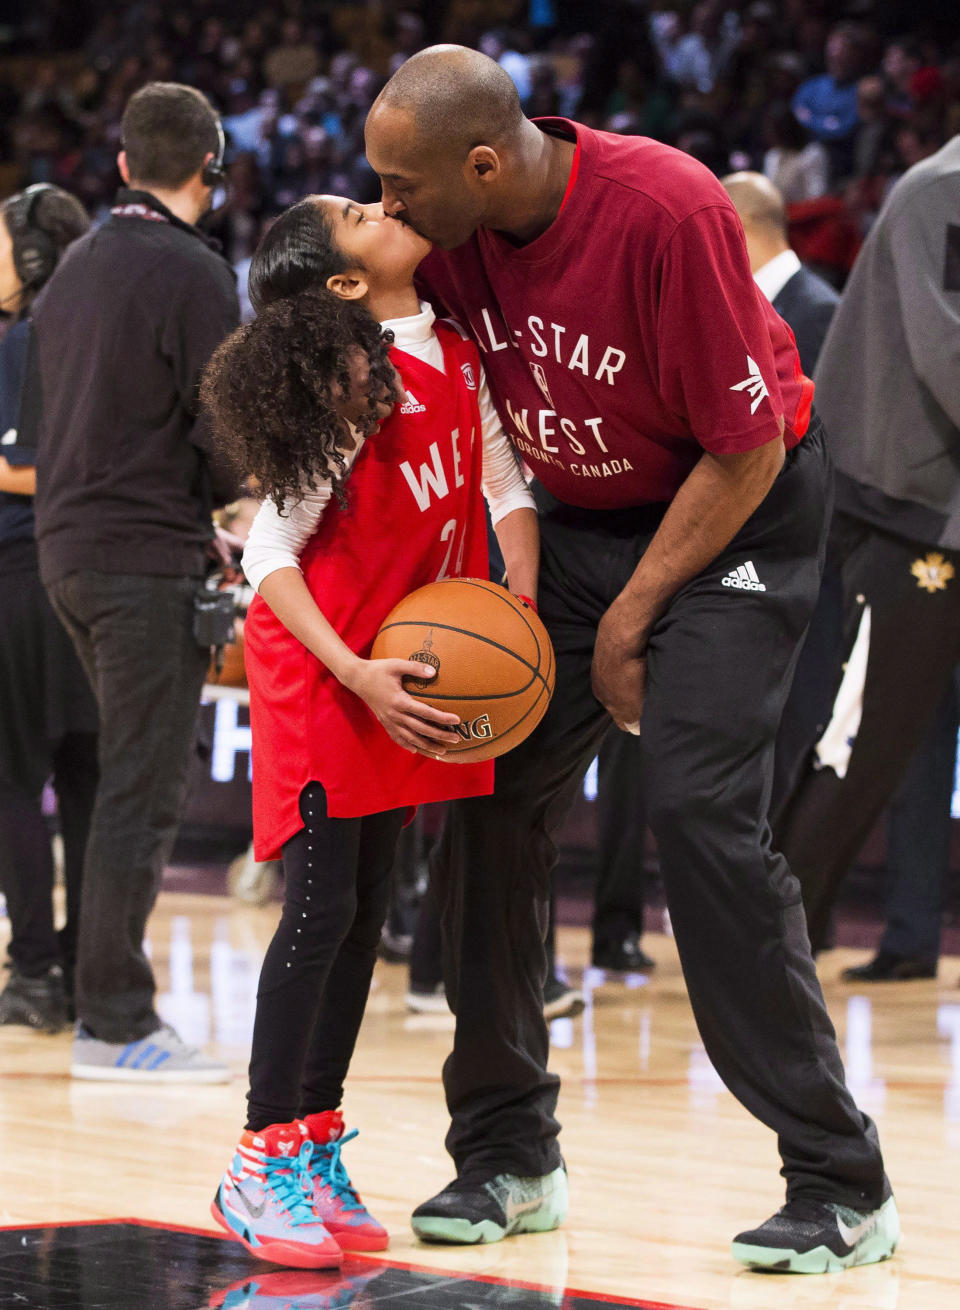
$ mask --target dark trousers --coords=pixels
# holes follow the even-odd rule
[[[766,816],[771,784],[774,738],[798,650],[818,593],[829,482],[819,424],[788,459],[766,500],[717,559],[679,592],[651,636],[641,740],[642,781],[687,987],[706,1052],[731,1092],[777,1134],[790,1196],[805,1193],[863,1207],[880,1203],[883,1168],[874,1124],[852,1102],[809,949],[798,884],[771,845]],[[543,511],[540,604],[557,656],[557,688],[546,716],[532,737],[498,762],[495,796],[453,803],[434,872],[445,932],[445,983],[457,1020],[454,1048],[443,1071],[452,1124],[446,1142],[460,1174],[542,1174],[558,1166],[557,1078],[546,1071],[548,1044],[540,997],[545,969],[543,938],[555,833],[610,720],[590,691],[590,670],[597,625],[634,570],[656,526],[643,511],[593,515],[555,504]],[[750,560],[766,589],[763,593],[723,586],[723,578]]]
[[[598,867],[592,931],[594,945],[610,943],[618,945],[634,932],[639,935],[643,932],[644,873],[643,869],[644,841],[647,824],[646,806],[639,782],[641,763],[641,744],[639,738],[613,727],[603,742],[598,753],[597,809]]]
[[[608,945],[620,946],[631,934],[641,935],[643,931],[644,883],[644,842],[647,823],[645,802],[640,782],[641,755],[639,737],[618,731],[612,723],[598,750],[597,813],[597,867],[592,924],[593,947]],[[556,890],[551,890],[546,948],[549,974],[555,970],[556,944]]]
[[[954,571],[950,577],[929,573],[930,548],[879,530],[839,512],[831,525],[829,552],[842,586],[847,648],[851,647],[867,607],[870,612],[870,635],[860,721],[843,778],[831,767],[817,768],[809,761],[778,817],[775,837],[802,886],[810,937],[815,949],[825,944],[831,912],[839,886],[885,806],[893,798],[910,761],[920,747],[949,688],[960,651],[960,552],[936,552]],[[944,814],[949,804],[943,778],[938,806]]]
[[[440,907],[433,889],[433,878],[428,878],[427,885],[419,906],[411,947],[409,977],[411,986],[423,989],[434,988],[442,979],[442,936]]]
[[[391,867],[405,812],[401,808],[355,819],[329,818],[321,784],[311,783],[301,794],[300,809],[304,826],[283,848],[285,895],[281,919],[264,959],[258,991],[251,1060],[247,1126],[254,1130],[338,1107],[365,1008],[389,896]]]
[[[887,822],[887,863],[884,905],[886,924],[879,949],[900,956],[935,960],[939,957],[945,877],[950,863],[951,809],[957,754],[958,714],[956,679],[952,678],[926,735],[889,806]]]
[[[67,918],[59,935],[54,929],[53,898],[54,870],[49,831],[41,809],[41,797],[23,787],[0,780],[0,884],[5,892],[12,933],[9,948],[10,958],[23,976],[40,977],[56,964],[62,964],[69,973],[75,962],[84,857],[97,784],[96,735],[76,732],[61,739],[52,757],[52,780],[56,792],[64,854]]]
[[[49,588],[52,602],[74,643],[93,688],[100,713],[99,760],[100,776],[84,865],[76,977],[78,1018],[98,1039],[115,1043],[137,1040],[155,1030],[160,1022],[154,1007],[155,982],[142,939],[182,814],[189,756],[209,652],[198,647],[193,636],[193,599],[197,578],[107,574],[85,571],[69,575]]]

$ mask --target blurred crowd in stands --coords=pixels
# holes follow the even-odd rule
[[[765,172],[789,202],[794,248],[839,285],[892,180],[960,130],[960,30],[948,4],[922,0],[698,0],[668,5],[640,0],[412,1],[330,5],[316,0],[171,0],[16,0],[23,12],[6,31],[8,59],[0,59],[0,152],[9,166],[9,189],[51,180],[79,196],[95,218],[106,211],[118,180],[115,167],[121,110],[132,92],[149,80],[178,80],[200,88],[222,113],[227,136],[229,192],[214,222],[233,263],[243,264],[272,216],[307,192],[335,192],[370,201],[378,195],[377,181],[363,158],[364,115],[387,77],[411,52],[440,39],[472,44],[498,59],[514,79],[529,116],[562,114],[620,133],[639,133],[665,140],[698,157],[719,175],[745,167]]]

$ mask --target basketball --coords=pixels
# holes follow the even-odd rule
[[[370,658],[397,658],[431,664],[437,671],[433,680],[404,678],[405,690],[436,708],[458,714],[461,721],[455,728],[463,744],[446,749],[445,759],[452,762],[480,761],[500,756],[522,742],[541,721],[554,690],[555,658],[550,638],[535,611],[499,585],[486,580],[461,578],[432,583],[409,594],[388,614],[375,639]]]

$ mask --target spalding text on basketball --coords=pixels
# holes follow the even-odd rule
[[[465,742],[473,739],[477,740],[492,739],[493,733],[488,714],[484,714],[469,722],[462,722],[454,725],[454,730]]]

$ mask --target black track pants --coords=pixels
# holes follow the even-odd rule
[[[831,528],[830,555],[841,581],[848,649],[869,606],[870,616],[868,656],[862,690],[862,714],[843,779],[832,767],[816,769],[811,763],[801,774],[776,822],[777,839],[802,887],[813,945],[823,945],[837,890],[886,804],[891,800],[947,692],[960,655],[960,552],[940,551],[882,532],[859,520],[837,512]]]
[[[823,437],[817,424],[785,466],[766,499],[718,559],[680,591],[651,637],[642,733],[642,784],[690,999],[707,1053],[729,1088],[748,1109],[777,1133],[790,1195],[804,1193],[862,1206],[880,1202],[884,1170],[873,1123],[852,1102],[810,953],[798,884],[771,845],[767,821],[774,739],[798,649],[817,596],[829,495]],[[458,1017],[454,1049],[444,1068],[444,1081],[452,1122],[447,1141],[459,1173],[543,1174],[558,1165],[557,1078],[546,1072],[548,1043],[541,1002],[549,873],[556,855],[554,835],[610,721],[590,690],[590,669],[597,624],[630,576],[657,526],[649,510],[588,513],[553,503],[542,515],[541,612],[556,647],[558,685],[547,716],[530,739],[498,762],[495,796],[454,802],[434,866],[435,889],[443,910],[447,994]],[[750,580],[749,563],[759,581],[750,589],[723,580]]]

